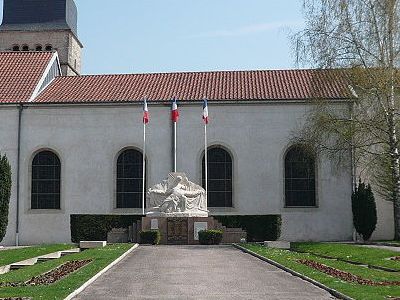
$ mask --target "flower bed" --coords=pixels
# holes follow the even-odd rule
[[[33,277],[29,280],[25,282],[1,282],[0,287],[17,287],[28,286],[47,285],[51,284],[63,278],[73,272],[81,268],[87,264],[91,262],[91,260],[72,260],[74,261],[69,261],[54,269],[44,274],[37,276]]]
[[[379,282],[368,279],[363,278],[359,276],[327,266],[321,263],[306,259],[299,259],[298,262],[307,266],[344,281],[357,283],[361,285],[378,286],[400,286],[400,281],[379,281]]]

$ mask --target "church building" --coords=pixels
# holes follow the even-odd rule
[[[337,168],[328,158],[311,154],[292,142],[293,133],[303,125],[316,91],[334,107],[347,109],[352,94],[345,81],[325,70],[274,70],[166,73],[114,75],[81,75],[81,51],[83,46],[78,37],[77,22],[77,9],[73,0],[4,0],[4,12],[0,32],[0,153],[7,155],[12,168],[12,191],[7,232],[2,245],[71,242],[70,222],[73,215],[142,215],[142,190],[163,181],[174,168],[174,142],[173,125],[170,117],[171,99],[177,98],[180,116],[177,126],[177,170],[185,173],[190,180],[204,186],[204,127],[202,119],[203,99],[208,99],[209,114],[208,137],[208,208],[211,216],[280,215],[282,219],[281,239],[293,241],[304,240],[351,240],[353,233],[351,204],[352,178],[351,169]],[[378,202],[378,227],[373,237],[383,239],[393,238],[391,203]],[[151,120],[147,125],[145,187],[143,187],[143,100],[146,96]]]

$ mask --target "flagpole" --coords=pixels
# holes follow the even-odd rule
[[[177,123],[178,122],[174,121],[174,172],[178,171],[177,170]]]
[[[204,127],[204,134],[205,152],[205,186],[206,198],[207,200],[208,192],[208,166],[207,143],[207,125],[205,122]]]
[[[143,160],[142,164],[143,168],[142,175],[143,173],[142,186],[142,214],[145,215],[145,187],[146,169],[146,158],[145,160],[146,154],[146,122],[143,122]]]

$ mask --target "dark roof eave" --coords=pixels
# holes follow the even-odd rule
[[[1,106],[66,106],[72,105],[83,106],[98,105],[102,106],[123,105],[128,105],[133,104],[142,105],[142,101],[138,100],[114,100],[112,101],[56,101],[34,102],[36,101],[28,102],[25,101],[21,102],[0,102]],[[313,101],[318,99],[307,98],[309,99],[266,99],[262,100],[256,99],[242,100],[234,100],[208,99],[208,102],[216,104],[277,104],[300,103],[313,103]],[[329,101],[333,103],[342,103],[353,102],[357,99],[353,97],[339,97],[337,98],[320,98],[320,100]],[[149,99],[147,103],[169,105],[171,102],[171,100],[153,100]],[[185,100],[183,101],[178,101],[180,105],[184,105],[196,103],[202,103],[204,100]]]

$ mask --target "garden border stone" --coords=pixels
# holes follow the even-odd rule
[[[133,246],[120,256],[100,271],[91,278],[84,283],[77,289],[68,295],[64,300],[70,300],[76,296],[80,293],[97,279],[115,265],[125,258],[125,257],[139,246],[138,244],[134,244]]]
[[[238,249],[270,264],[291,274],[304,280],[309,282],[314,285],[325,290],[335,297],[339,299],[348,300],[354,300],[354,299],[342,293],[323,284],[304,275],[284,266],[270,259],[260,255],[239,245],[234,243],[233,246]]]

